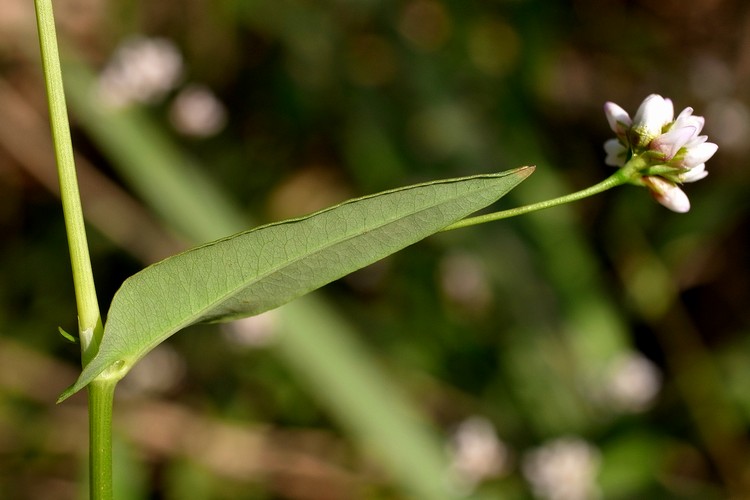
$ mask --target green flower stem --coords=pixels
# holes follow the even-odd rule
[[[84,366],[94,357],[100,343],[103,331],[94,282],[76,173],[60,65],[52,5],[50,0],[35,0],[35,5],[42,63],[45,79],[53,141],[60,185],[60,190],[70,254],[77,307],[82,360]],[[112,487],[112,467],[111,430],[113,395],[116,381],[96,380],[89,386],[89,447],[90,499],[95,500],[111,500],[113,496]]]
[[[446,227],[441,231],[447,231],[512,217],[572,202],[600,193],[616,186],[633,182],[633,173],[634,169],[630,165],[626,165],[611,176],[604,180],[586,189],[560,197],[515,208],[483,215],[467,218]]]

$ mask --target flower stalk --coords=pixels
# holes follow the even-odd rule
[[[602,192],[617,186],[632,182],[632,180],[628,175],[626,169],[621,169],[606,179],[594,185],[582,190],[556,198],[498,212],[467,218],[445,227],[443,231],[451,230],[508,218],[545,209],[579,200]]]

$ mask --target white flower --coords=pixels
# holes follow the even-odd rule
[[[601,459],[600,451],[589,443],[579,438],[573,437],[563,437],[544,444],[544,445],[529,452],[524,457],[522,463],[522,473],[529,482],[536,497],[547,500],[592,500],[600,497],[595,480],[599,470]]]
[[[211,90],[203,85],[191,84],[180,91],[172,103],[170,109],[170,119],[177,130],[186,135],[202,138],[214,135],[220,131],[226,123],[227,117],[226,109]]]
[[[633,143],[637,146],[646,146],[655,138],[661,134],[665,126],[674,120],[674,110],[672,101],[657,94],[651,94],[642,103],[639,107],[633,120],[631,131],[634,137]]]
[[[604,148],[606,153],[605,164],[634,169],[632,183],[646,185],[655,198],[663,205],[677,212],[687,212],[691,206],[687,197],[677,184],[697,181],[707,176],[705,163],[716,153],[718,145],[707,141],[707,136],[700,135],[705,122],[704,117],[693,115],[693,108],[687,106],[675,119],[672,101],[656,94],[651,94],[642,102],[632,120],[626,111],[615,103],[607,102],[604,107],[605,115],[611,128],[618,137],[605,141]],[[638,162],[630,163],[631,159]]]
[[[715,143],[703,142],[693,145],[688,144],[685,148],[685,151],[674,165],[684,168],[693,169],[700,165],[704,165],[706,161],[712,157],[718,149],[718,147]],[[705,142],[706,136],[701,136]]]
[[[260,348],[267,347],[272,344],[277,338],[279,332],[278,317],[278,313],[275,309],[261,314],[222,324],[221,328],[226,339],[230,342],[240,347],[251,348]]]
[[[670,161],[678,152],[678,151],[695,138],[697,129],[693,126],[686,126],[680,127],[672,126],[669,131],[656,137],[649,145],[649,149],[661,153],[664,161]]]
[[[624,166],[627,158],[628,148],[618,139],[614,138],[605,142],[604,147],[606,154],[605,163],[611,166],[620,167]]]
[[[681,182],[685,183],[689,183],[697,181],[706,177],[708,173],[705,169],[705,162],[692,168],[685,173],[679,174],[679,178]]]
[[[611,102],[606,102],[604,108],[605,114],[609,123],[610,127],[616,134],[619,138],[625,138],[628,130],[632,127],[632,121],[628,113],[623,108],[616,104]]]
[[[650,191],[655,200],[667,208],[678,213],[687,213],[690,209],[690,203],[686,194],[674,183],[658,176],[644,176],[642,179]]]
[[[185,359],[173,348],[168,344],[160,344],[134,366],[126,380],[123,387],[137,393],[153,395],[158,394],[164,394],[177,388],[184,379],[187,372]]]
[[[693,111],[693,107],[687,107],[681,112],[675,120],[673,127],[679,128],[682,127],[692,126],[696,128],[696,135],[700,133],[704,125],[705,121],[703,117],[692,115]]]
[[[462,491],[469,495],[479,483],[489,478],[497,477],[507,470],[509,462],[509,452],[506,445],[498,437],[492,423],[484,417],[473,416],[460,423],[452,437],[450,451],[452,456],[451,469]]]
[[[685,168],[690,168],[706,161],[715,153],[718,147],[712,143],[706,143],[707,136],[699,135],[704,125],[705,121],[703,117],[692,115],[693,109],[687,106],[678,116],[665,133],[655,138],[649,145],[650,150],[659,152],[664,155],[662,159],[674,166]],[[689,161],[683,163],[671,161],[684,146],[686,155],[691,154]],[[692,160],[696,155],[704,159],[698,161]]]
[[[169,40],[161,38],[151,38],[140,36],[134,36],[123,41],[103,70],[99,77],[98,85],[99,97],[109,106],[119,108],[135,103],[154,103],[163,98],[180,80],[183,70],[183,62],[181,53],[175,44]]]
[[[607,403],[609,408],[620,411],[631,412],[640,412],[648,409],[655,400],[662,386],[662,375],[657,366],[647,358],[639,353],[630,351],[622,353],[610,362],[601,380],[601,388],[603,401]]]

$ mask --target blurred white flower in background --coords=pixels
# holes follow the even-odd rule
[[[446,298],[452,303],[472,313],[480,313],[487,310],[491,305],[493,297],[492,289],[488,279],[488,273],[479,258],[468,253],[453,253],[440,260],[439,273],[440,288]]]
[[[624,413],[628,414],[644,412],[653,406],[662,388],[663,376],[658,366],[640,353],[635,351],[625,351],[611,359],[588,385],[590,389],[589,395],[593,403],[610,415]]]
[[[478,484],[484,480],[501,475],[508,468],[509,454],[506,446],[497,436],[494,425],[484,417],[472,416],[459,424],[452,435],[450,452],[452,457],[451,468],[454,477],[462,493],[467,494],[471,493]]]
[[[708,106],[707,115],[712,121],[712,133],[722,145],[722,148],[728,148],[736,152],[743,152],[750,149],[750,110],[745,102],[739,99],[733,98],[727,98],[714,101]]]
[[[152,394],[157,395],[167,393],[176,388],[183,380],[187,371],[185,360],[179,353],[167,344],[161,344],[150,352],[134,366],[122,383],[125,390],[140,394]]]
[[[600,496],[595,480],[598,473],[601,460],[599,450],[586,441],[575,437],[564,437],[549,442],[538,448],[531,450],[523,457],[522,470],[524,476],[530,484],[535,497],[547,500],[590,500],[599,498]]]
[[[260,348],[265,347],[272,343],[278,331],[278,313],[275,309],[266,312],[227,323],[221,325],[223,335],[228,342],[241,347],[252,348]]]
[[[636,352],[629,352],[614,359],[610,365],[606,376],[604,389],[606,400],[617,409],[628,412],[640,412],[646,410],[652,405],[662,386],[662,376],[658,367],[647,358]]]
[[[114,108],[118,108],[137,103],[144,104],[157,102],[178,84],[183,72],[183,59],[179,50],[172,41],[162,38],[153,38],[142,36],[132,36],[120,44],[100,74],[98,82],[98,91],[100,99],[106,104]]]
[[[226,109],[210,89],[202,85],[192,84],[182,89],[172,103],[170,109],[170,119],[175,129],[184,134],[195,137],[208,137],[214,135],[220,131],[226,123],[227,117]]]

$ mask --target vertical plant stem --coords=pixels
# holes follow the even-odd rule
[[[41,54],[48,100],[51,128],[59,179],[62,204],[70,254],[77,307],[82,363],[84,367],[97,352],[103,332],[101,318],[97,300],[76,173],[60,64],[51,0],[35,0],[35,6]],[[96,380],[89,387],[89,423],[90,437],[89,446],[90,498],[97,500],[110,500],[112,496],[112,479],[111,426],[113,397],[115,382]]]
[[[52,135],[57,165],[66,230],[69,246],[77,305],[81,346],[84,366],[95,353],[101,336],[101,321],[94,283],[75,168],[71,138],[61,72],[51,0],[35,0],[39,37],[49,108]]]
[[[90,499],[109,500],[113,498],[112,466],[112,418],[114,390],[117,382],[110,380],[94,380],[90,385],[88,391],[89,396],[90,452],[89,473]]]

